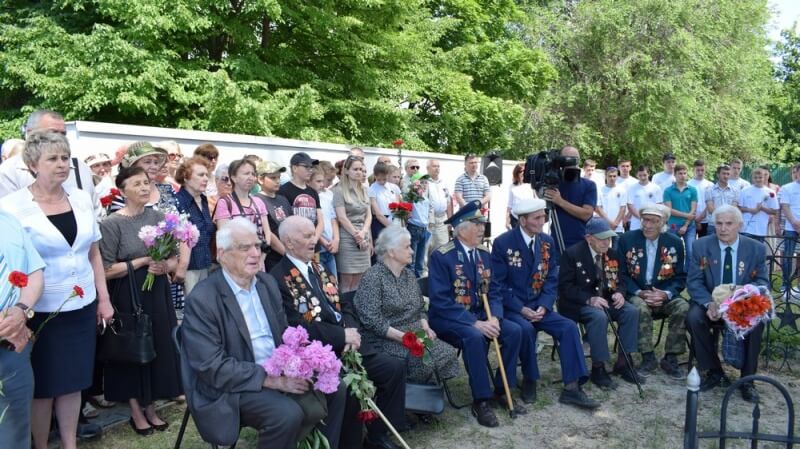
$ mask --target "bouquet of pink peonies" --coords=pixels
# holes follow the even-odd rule
[[[340,361],[336,356],[330,345],[324,345],[316,340],[310,341],[307,331],[301,326],[287,328],[283,334],[283,343],[274,350],[270,358],[262,365],[269,376],[284,376],[303,379],[313,382],[314,388],[322,393],[329,394],[337,391],[340,382],[339,375],[342,365]]]
[[[163,221],[159,222],[156,226],[147,225],[142,227],[137,235],[144,243],[147,250],[147,254],[155,261],[161,261],[166,259],[177,250],[179,243],[185,243],[191,248],[195,246],[199,239],[199,231],[195,225],[188,221],[188,217],[179,215],[172,213],[167,213]],[[152,273],[148,273],[141,290],[146,291],[151,290],[155,279],[155,277]]]

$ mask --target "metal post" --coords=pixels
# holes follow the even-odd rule
[[[687,377],[687,390],[686,409],[684,431],[684,449],[697,449],[698,445],[697,430],[697,423],[698,401],[700,386],[700,377],[697,369],[693,367]]]

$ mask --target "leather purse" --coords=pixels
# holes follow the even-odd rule
[[[114,320],[100,336],[98,340],[97,358],[104,362],[136,364],[143,365],[151,362],[156,356],[153,337],[151,317],[142,311],[138,290],[135,286],[136,282],[135,273],[131,262],[127,260],[128,282],[130,291],[131,313],[122,313],[115,310]],[[113,298],[118,298],[117,293],[125,279],[118,279],[115,286]]]

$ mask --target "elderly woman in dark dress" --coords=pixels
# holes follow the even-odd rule
[[[117,310],[122,313],[132,313],[129,283],[133,283],[143,310],[151,319],[156,358],[148,364],[138,365],[119,363],[108,363],[105,367],[105,395],[108,400],[129,403],[131,410],[130,426],[140,435],[147,435],[156,430],[162,431],[167,429],[168,424],[158,416],[153,404],[154,400],[174,398],[182,394],[179,373],[178,357],[171,341],[171,333],[177,322],[171,298],[167,276],[177,265],[177,254],[165,260],[157,262],[148,256],[143,241],[137,237],[142,226],[159,224],[165,214],[145,205],[151,200],[151,183],[144,168],[135,166],[122,169],[115,180],[117,186],[126,199],[124,207],[106,218],[100,225],[103,238],[100,244],[100,250],[107,279],[113,280],[112,301]],[[148,272],[155,275],[155,282],[151,290],[142,291],[141,287]],[[128,273],[127,263],[132,265],[134,272],[133,279]]]
[[[434,339],[431,351],[433,365],[424,365],[421,358],[410,357],[408,367],[408,379],[413,382],[424,383],[432,380],[434,366],[438,369],[441,376],[446,379],[458,376],[460,368],[455,348],[437,339],[435,333],[428,325],[424,301],[413,272],[406,268],[410,262],[412,255],[410,235],[406,229],[394,223],[382,231],[376,243],[375,251],[379,262],[367,270],[360,283],[354,299],[356,309],[363,325],[362,338],[389,355],[405,359],[409,351],[401,344],[404,332],[424,330],[430,338]]]

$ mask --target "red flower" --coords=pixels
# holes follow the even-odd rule
[[[408,331],[403,335],[402,342],[403,346],[410,350],[414,347],[417,343],[418,338],[414,332]]]
[[[774,198],[775,197],[775,193],[774,192],[770,192],[770,194],[769,194],[771,198]]]
[[[417,342],[418,343],[411,348],[409,350],[412,356],[418,358],[423,357],[425,352],[425,348],[424,344]]]
[[[394,147],[399,147],[403,145],[404,143],[403,139],[397,139],[392,142],[392,143]]]
[[[374,420],[378,418],[378,415],[372,410],[361,410],[358,414],[358,419],[362,422],[366,423]]]
[[[28,284],[28,277],[26,274],[19,271],[12,271],[9,275],[8,279],[11,284],[15,287],[22,288],[26,287]]]
[[[76,285],[73,288],[72,294],[71,297],[73,297],[77,296],[81,298],[85,297],[84,296],[84,291],[80,286]]]

